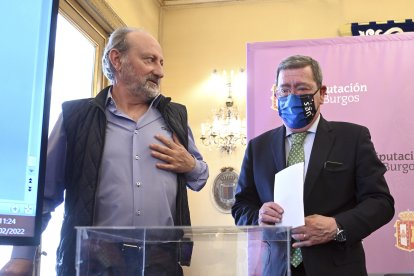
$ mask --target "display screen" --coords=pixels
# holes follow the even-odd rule
[[[39,0],[23,0],[19,1],[0,1],[0,9],[3,13],[0,21],[2,28],[2,39],[0,55],[1,64],[0,69],[2,81],[1,91],[0,126],[1,131],[0,142],[0,244],[27,245],[36,245],[40,242],[42,203],[47,141],[50,99],[56,29],[56,24],[58,9],[58,0],[49,1]]]

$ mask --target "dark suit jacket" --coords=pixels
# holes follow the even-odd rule
[[[304,185],[304,208],[305,216],[316,214],[333,217],[347,231],[347,241],[343,243],[334,242],[302,248],[303,262],[308,276],[341,275],[348,276],[366,275],[365,258],[361,240],[391,220],[394,214],[394,201],[389,191],[384,175],[386,168],[377,157],[374,147],[371,141],[369,130],[365,127],[354,124],[342,122],[328,122],[321,116],[311,153]],[[275,174],[286,167],[285,140],[286,128],[283,126],[267,132],[251,140],[247,147],[239,178],[235,203],[231,210],[237,225],[258,225],[258,212],[263,203],[273,201],[274,189],[274,178]]]

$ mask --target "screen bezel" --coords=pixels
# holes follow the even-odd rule
[[[36,246],[40,244],[42,231],[42,216],[43,200],[45,177],[46,166],[47,148],[48,136],[49,118],[53,72],[55,47],[57,23],[57,19],[59,10],[59,0],[52,0],[50,23],[49,40],[47,54],[46,76],[45,83],[44,105],[42,121],[41,143],[40,152],[39,164],[38,185],[36,205],[36,211],[34,223],[34,232],[33,236],[0,236],[0,245],[31,245]]]

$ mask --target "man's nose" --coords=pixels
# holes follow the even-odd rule
[[[158,62],[154,68],[153,72],[157,77],[161,78],[165,77],[164,76],[163,66],[159,63]]]

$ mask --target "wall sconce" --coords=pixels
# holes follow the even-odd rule
[[[233,73],[228,79],[227,77],[226,83],[228,94],[223,107],[219,108],[215,111],[213,121],[201,124],[201,140],[204,145],[210,147],[216,147],[230,155],[235,149],[238,144],[245,146],[246,144],[246,120],[240,118],[237,106],[234,103],[232,96],[232,89]],[[217,70],[214,70],[213,74],[217,74]],[[239,71],[243,73],[243,68]]]

